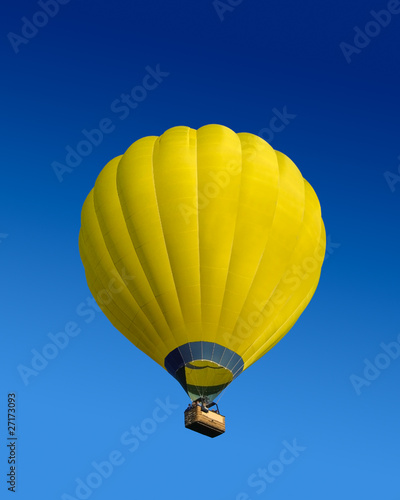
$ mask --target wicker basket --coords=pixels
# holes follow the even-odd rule
[[[184,412],[185,420],[185,427],[197,432],[213,438],[225,432],[225,417],[214,411],[210,410],[206,412],[202,410],[201,406],[197,406]]]

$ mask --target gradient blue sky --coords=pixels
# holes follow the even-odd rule
[[[30,21],[40,9],[37,2],[16,0],[4,6],[0,22],[2,65],[2,177],[0,203],[1,321],[0,498],[12,497],[7,490],[6,399],[9,392],[17,393],[18,459],[16,498],[49,500],[85,497],[85,490],[76,491],[78,479],[92,481],[92,500],[205,498],[228,500],[305,498],[309,499],[400,499],[399,450],[399,390],[400,360],[382,357],[381,343],[396,342],[400,332],[399,281],[400,242],[399,229],[400,183],[389,186],[384,173],[399,174],[400,102],[400,14],[392,14],[390,22],[347,62],[339,44],[354,44],[355,26],[363,30],[373,18],[370,12],[395,7],[396,1],[379,0],[314,2],[238,0],[220,18],[212,1],[194,2],[131,1],[95,2],[70,0],[15,52],[7,35],[11,32],[21,36],[24,15]],[[81,206],[103,165],[143,135],[158,135],[171,126],[186,125],[196,128],[209,123],[221,123],[236,131],[266,134],[275,110],[284,110],[294,116],[282,130],[271,136],[271,144],[292,158],[318,193],[329,240],[332,244],[315,297],[292,331],[269,353],[236,380],[223,395],[220,408],[227,417],[227,434],[212,440],[184,429],[182,412],[189,401],[179,384],[127,341],[92,305],[78,251]],[[83,138],[82,129],[94,129],[105,118],[111,119],[115,129],[60,183],[51,166],[54,161],[64,163],[67,146],[75,147]],[[48,334],[60,332],[72,321],[81,331],[40,371],[23,381],[17,367],[31,365],[34,350],[41,352],[50,341]],[[168,74],[124,120],[111,107],[113,102],[142,82],[147,69],[156,67]],[[388,365],[356,393],[350,375],[364,376],[365,358],[373,363]],[[94,465],[111,458],[119,463],[97,489]],[[129,434],[132,426],[144,426],[149,432],[139,443]],[[294,442],[302,449],[290,461],[282,442]],[[170,414],[155,408],[170,400]],[[154,425],[153,412],[168,417]],[[258,478],[264,468],[271,481]],[[278,465],[283,455],[290,464]]]

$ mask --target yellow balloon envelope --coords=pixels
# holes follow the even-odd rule
[[[314,191],[291,160],[257,136],[247,133],[236,133],[222,125],[208,125],[196,130],[182,126],[171,128],[159,137],[146,137],[137,141],[122,155],[111,160],[101,172],[83,207],[79,245],[89,287],[98,304],[114,326],[135,345],[174,376],[193,400],[200,398],[212,400],[236,377],[273,347],[292,327],[311,299],[317,286],[325,251],[325,233],[319,201]]]

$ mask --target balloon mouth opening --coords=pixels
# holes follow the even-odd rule
[[[200,341],[185,344],[171,351],[165,359],[164,363],[167,370],[182,386],[185,391],[193,401],[200,398],[210,400],[215,399],[243,370],[244,363],[241,357],[233,351],[218,344],[208,342]]]
[[[187,363],[177,371],[176,378],[193,401],[200,398],[212,401],[232,382],[233,378],[232,372],[220,365],[214,362],[206,360],[196,360]]]

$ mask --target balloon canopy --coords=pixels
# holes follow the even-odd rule
[[[83,206],[79,246],[89,288],[100,307],[114,326],[134,344],[178,380],[191,399],[213,399],[239,375],[272,348],[292,327],[311,299],[317,286],[325,251],[325,233],[318,197],[293,162],[258,136],[247,133],[236,133],[222,125],[208,125],[196,130],[182,126],[171,128],[159,137],[145,137],[134,142],[123,155],[113,159],[104,167]]]

